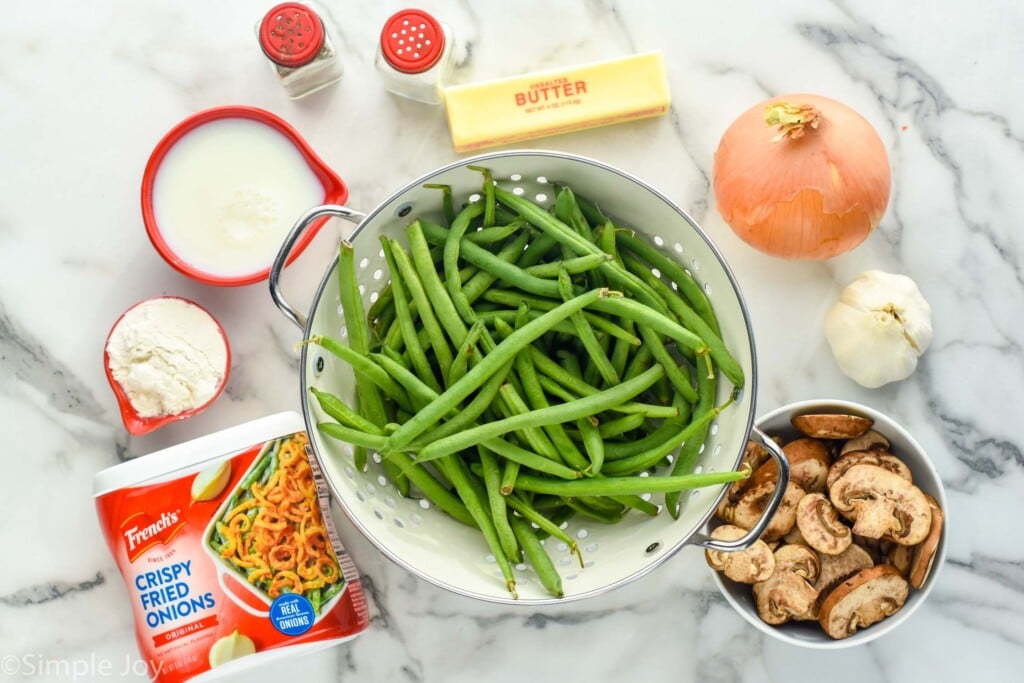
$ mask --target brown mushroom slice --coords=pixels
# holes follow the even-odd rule
[[[839,451],[840,456],[844,455],[849,452],[856,451],[889,450],[890,446],[890,442],[885,436],[878,432],[873,430],[869,430],[862,435],[848,440],[844,442]]]
[[[730,484],[725,495],[719,504],[716,513],[721,520],[728,522],[732,522],[734,507],[744,491],[752,485],[751,478],[737,480]],[[755,472],[770,456],[766,448],[755,440],[748,440],[741,461],[741,470],[744,464],[748,466]]]
[[[814,619],[812,615],[816,607],[817,593],[807,580],[790,571],[777,572],[768,580],[754,584],[753,592],[759,615],[764,622],[773,625],[784,624],[791,619],[802,620]]]
[[[929,504],[922,491],[902,477],[887,470],[873,465],[854,465],[835,482],[830,491],[830,499],[838,511],[852,514],[854,520],[853,533],[871,538],[886,538],[902,545],[915,545],[925,539],[929,532],[931,524],[931,512]]]
[[[913,547],[887,542],[889,546],[886,551],[884,564],[888,564],[894,568],[905,578],[909,576],[910,566],[912,561],[913,551]]]
[[[794,528],[781,539],[784,544],[801,545],[807,545],[806,539],[803,538],[798,526],[794,526]]]
[[[817,553],[807,546],[799,544],[787,544],[777,548],[774,552],[776,567],[776,572],[790,571],[805,579],[813,584],[819,576],[821,568],[821,561]]]
[[[831,462],[831,458],[825,443],[816,439],[804,438],[795,440],[787,444],[782,448],[790,464],[790,479],[807,492],[821,492],[825,490],[826,481]],[[773,461],[761,467],[772,466],[777,473],[777,467]]]
[[[909,583],[890,565],[880,565],[859,572],[842,583],[829,594],[822,603],[819,612],[819,622],[827,634],[835,640],[851,636],[859,629],[866,628],[897,612],[904,605],[909,593]]]
[[[760,484],[747,490],[734,507],[732,523],[746,529],[753,528],[762,515],[777,486],[773,481]],[[792,530],[796,523],[796,508],[805,492],[793,483],[789,482],[779,506],[762,535],[764,541],[774,541],[780,539]]]
[[[880,539],[873,539],[855,534],[853,534],[853,544],[863,548],[870,556],[875,564],[881,564],[885,562],[886,553],[888,549],[883,547],[886,543],[891,543]]]
[[[853,415],[833,414],[811,414],[796,416],[791,419],[793,426],[808,437],[822,439],[850,439],[858,437],[867,432],[873,425],[873,419]]]
[[[766,580],[774,573],[776,565],[773,553],[763,541],[759,539],[747,549],[734,552],[728,552],[713,550],[705,550],[707,564],[717,571],[722,571],[727,578],[742,583],[753,583]],[[711,534],[711,538],[721,540],[735,540],[745,535],[747,530],[728,524],[717,527]]]
[[[925,494],[931,508],[932,517],[931,526],[928,535],[923,542],[913,548],[912,556],[909,571],[909,580],[914,589],[920,589],[924,583],[931,569],[941,539],[944,521],[944,514],[935,499]]]
[[[829,593],[837,585],[859,571],[875,566],[875,562],[867,551],[857,545],[851,545],[843,552],[837,555],[820,554],[821,569],[818,578],[814,583],[815,590],[823,597]]]
[[[835,461],[829,469],[826,480],[826,485],[829,489],[834,485],[835,481],[854,465],[859,464],[868,464],[878,466],[888,470],[912,482],[911,470],[905,463],[892,453],[882,450],[865,450],[848,452]]]
[[[797,527],[809,546],[821,553],[829,555],[838,555],[852,544],[852,531],[840,520],[837,512],[829,500],[822,493],[813,493],[805,496],[797,506]]]

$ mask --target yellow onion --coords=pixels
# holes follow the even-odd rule
[[[714,157],[714,188],[719,212],[739,237],[752,246],[771,255],[789,259],[827,259],[846,252],[860,244],[881,220],[889,199],[891,179],[886,150],[876,131],[864,118],[844,104],[818,95],[798,94],[769,99],[751,108],[734,121],[724,134]]]

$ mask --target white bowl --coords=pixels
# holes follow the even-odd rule
[[[792,417],[804,414],[825,413],[852,414],[874,419],[873,429],[888,438],[891,444],[890,450],[911,468],[914,484],[937,501],[944,514],[944,530],[930,571],[921,589],[911,589],[905,605],[893,615],[844,639],[834,640],[824,632],[817,621],[791,622],[778,626],[767,625],[758,615],[751,586],[731,581],[718,572],[714,572],[715,581],[728,602],[753,626],[769,636],[789,644],[813,649],[841,649],[865,644],[891,631],[903,623],[923,604],[936,582],[946,557],[946,533],[949,527],[948,507],[940,477],[922,447],[904,428],[887,416],[872,408],[856,403],[839,400],[810,400],[789,404],[772,411],[757,420],[756,425],[769,435],[795,439],[799,434],[790,421]]]

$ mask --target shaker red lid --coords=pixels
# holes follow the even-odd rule
[[[325,32],[322,22],[313,9],[299,2],[287,2],[276,5],[268,11],[261,22],[259,33],[260,45],[268,58],[280,65],[288,67],[296,67],[307,63],[315,57],[323,45]]]
[[[405,73],[414,74],[428,70],[438,61],[445,47],[445,35],[439,22],[427,12],[417,9],[404,9],[391,16],[385,23],[381,33],[380,41],[382,52],[389,64],[397,70]]]

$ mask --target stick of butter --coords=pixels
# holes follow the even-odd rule
[[[444,94],[449,126],[455,150],[461,152],[626,121],[652,117],[666,113],[670,105],[670,95],[662,52],[651,52],[612,60],[484,82],[446,88]]]

